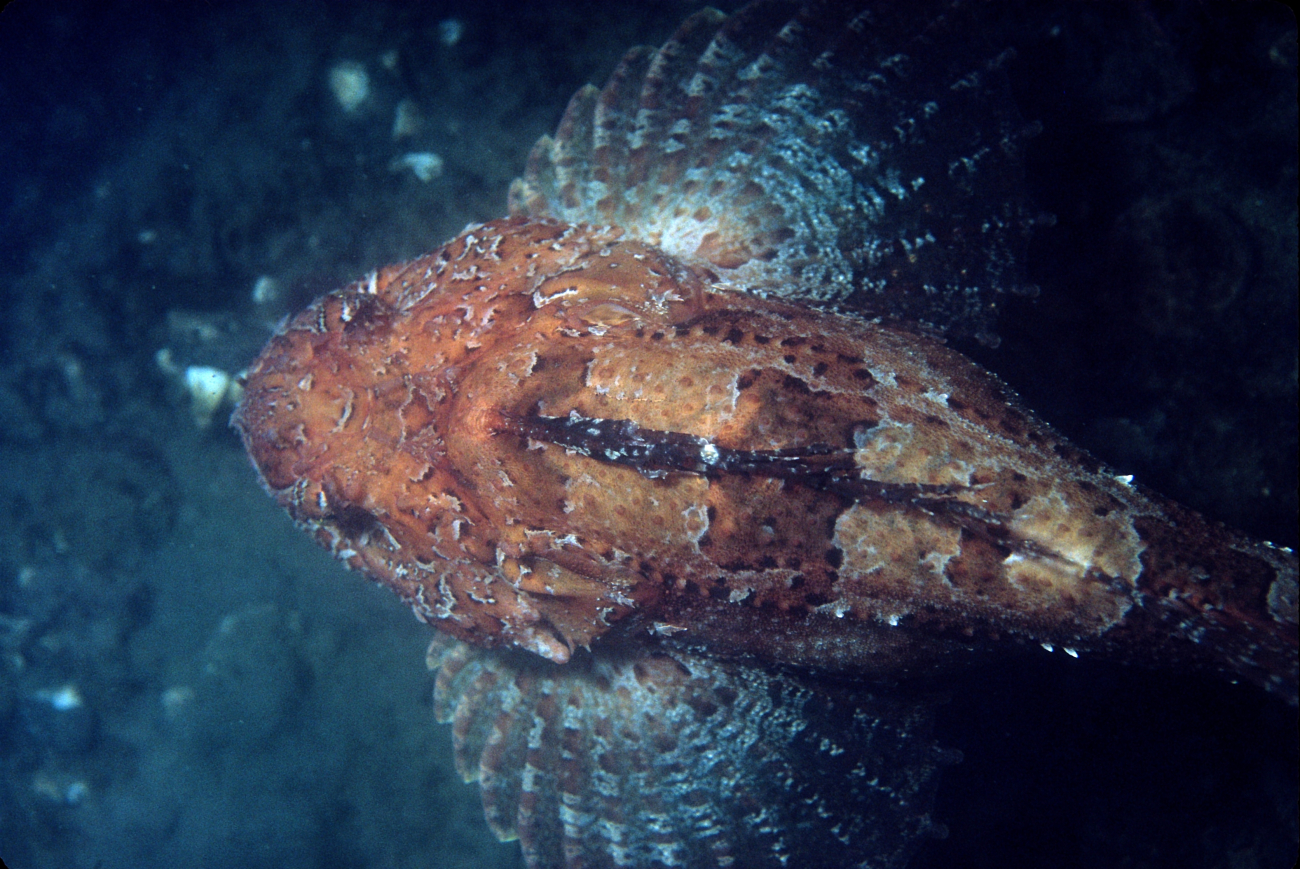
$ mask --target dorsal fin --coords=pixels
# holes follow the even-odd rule
[[[980,9],[950,3],[941,12],[918,10],[917,4],[876,4],[855,13],[852,4],[759,0],[729,17],[709,8],[691,16],[662,48],[630,50],[603,89],[584,88],[574,96],[554,136],[540,139],[511,191],[512,213],[553,216],[572,223],[612,224],[689,262],[709,268],[731,287],[876,315],[920,321],[944,330],[989,339],[1000,293],[1019,290],[1013,266],[1032,226],[1020,188],[1019,143],[1027,128],[1017,120],[999,70],[1011,54],[982,48],[972,21]]]

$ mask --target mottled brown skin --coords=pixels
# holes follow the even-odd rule
[[[563,663],[574,649],[623,638],[882,678],[916,674],[940,661],[1025,643],[1094,651],[1139,663],[1211,666],[1294,699],[1296,687],[1296,559],[1291,552],[1248,541],[1120,479],[1019,408],[998,381],[937,340],[902,328],[753,298],[616,231],[513,217],[469,230],[439,251],[326,296],[284,326],[251,369],[236,422],[270,492],[336,556],[400,593],[422,618],[475,645],[518,646]],[[676,449],[651,460],[610,435],[630,421],[634,438]]]

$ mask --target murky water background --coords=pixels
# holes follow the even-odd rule
[[[476,795],[451,769],[448,731],[433,724],[423,654],[428,634],[392,596],[345,572],[297,532],[261,491],[232,431],[220,374],[236,374],[286,312],[378,265],[432,249],[470,222],[502,215],[507,184],[580,83],[603,80],[628,45],[661,42],[694,3],[154,3],[18,0],[0,13],[0,856],[12,867],[276,866],[481,867],[518,865],[514,847],[490,839]],[[1274,4],[1138,5],[999,5],[989,19],[1020,50],[1011,83],[1024,115],[1045,127],[1026,155],[1030,188],[1058,223],[1035,242],[1027,268],[1044,292],[1007,310],[999,349],[965,348],[1022,392],[1028,405],[1121,470],[1216,517],[1283,544],[1296,544],[1296,53],[1294,20]],[[1297,843],[1295,712],[1256,692],[1206,679],[1102,667],[1057,656],[1014,670],[972,674],[952,685],[940,735],[967,758],[947,773],[936,815],[952,832],[917,859],[922,866],[1290,866]]]

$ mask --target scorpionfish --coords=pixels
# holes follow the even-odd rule
[[[928,813],[946,753],[930,734],[931,702],[907,680],[1045,644],[1151,666],[1214,669],[1294,701],[1297,681],[1297,558],[1289,551],[1246,539],[1115,474],[1025,410],[997,379],[944,344],[942,333],[990,338],[997,293],[1017,291],[1012,264],[1034,223],[1018,190],[1017,151],[1028,129],[1015,121],[999,77],[1008,55],[989,52],[973,63],[959,4],[918,24],[914,8],[757,2],[728,17],[709,9],[691,16],[661,49],[631,49],[603,88],[578,91],[553,136],[539,140],[510,196],[510,216],[468,229],[436,251],[328,294],[281,326],[247,374],[245,396],[233,419],[267,489],[298,523],[347,565],[392,588],[440,633],[430,649],[440,718],[451,722],[461,773],[480,782],[488,822],[500,837],[519,839],[528,866],[904,866],[925,836],[943,833]]]

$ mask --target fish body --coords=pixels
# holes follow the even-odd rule
[[[470,228],[430,255],[379,270],[288,319],[249,370],[234,421],[267,489],[304,528],[349,566],[392,588],[440,632],[428,655],[438,673],[438,717],[452,724],[461,773],[481,782],[488,821],[501,838],[518,838],[529,866],[903,866],[924,838],[942,831],[928,816],[939,770],[954,759],[934,743],[928,676],[1045,647],[1149,666],[1218,671],[1295,702],[1297,677],[1296,555],[1243,537],[1135,484],[1052,432],[999,381],[943,342],[941,331],[988,340],[997,292],[1015,290],[1010,263],[1034,222],[1015,188],[1019,137],[993,86],[1006,53],[963,53],[967,7],[955,3],[909,31],[912,9],[772,2],[734,13],[698,12],[660,50],[633,49],[603,89],[582,89],[511,191],[511,216]]]
[[[524,648],[560,664],[605,636],[648,637],[717,655],[893,680],[1008,645],[1053,645],[1158,663],[1210,665],[1283,693],[1295,685],[1294,558],[1284,551],[1250,542],[1139,489],[1061,438],[1023,409],[995,378],[925,333],[722,289],[700,271],[616,232],[544,219],[509,218],[468,230],[440,251],[326,296],[283,328],[251,371],[238,423],[270,489],[293,516],[345,562],[395,589],[423,619],[471,643]]]

